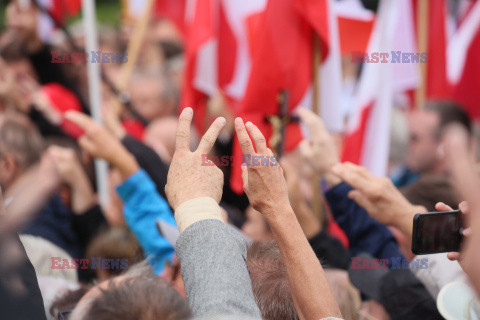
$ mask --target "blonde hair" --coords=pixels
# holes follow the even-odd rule
[[[351,283],[348,277],[348,273],[346,271],[338,269],[325,269],[325,274],[330,287],[339,307],[343,317],[346,320],[359,320],[359,313],[361,306],[361,298],[360,293]]]

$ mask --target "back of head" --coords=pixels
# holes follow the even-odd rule
[[[92,240],[87,249],[86,256],[89,259],[91,264],[94,259],[111,259],[115,261],[110,267],[105,269],[101,268],[96,269],[97,273],[97,277],[101,277],[101,280],[121,273],[130,266],[131,266],[139,262],[143,259],[143,251],[132,233],[128,229],[120,227],[112,227],[100,233]],[[126,261],[123,265],[118,263],[119,260]]]
[[[292,320],[299,319],[294,305],[288,280],[287,272],[280,253],[279,249],[274,241],[258,241],[252,243],[247,250],[247,265],[251,275],[253,292],[257,304],[261,312],[263,320],[275,320],[279,319]]]
[[[472,126],[471,121],[469,117],[464,108],[457,104],[453,102],[449,101],[430,101],[425,105],[424,110],[434,111],[439,115],[440,119],[440,124],[439,129],[438,136],[440,136],[443,130],[449,125],[455,123],[462,125],[466,129],[471,136],[472,132]]]
[[[6,115],[2,120],[0,127],[0,153],[4,154],[7,153],[12,154],[20,168],[24,170],[39,161],[44,149],[44,141],[37,129],[27,118],[19,115]]]
[[[456,193],[448,178],[442,175],[428,174],[430,175],[422,175],[416,182],[402,190],[402,192],[409,202],[415,205],[421,205],[427,208],[428,211],[435,211],[435,204],[441,201],[453,208],[457,206],[459,202],[460,202]]]
[[[97,286],[94,293],[89,294],[78,304],[71,317],[72,320],[95,320],[99,319],[106,320],[115,320],[119,319],[128,320],[181,320],[191,318],[191,313],[184,299],[167,283],[157,276],[152,274],[151,270],[145,261],[134,266],[123,275],[119,276]]]
[[[337,269],[325,269],[325,275],[342,315],[345,320],[353,320],[358,319],[361,305],[361,298],[360,293],[353,285],[350,281],[348,276],[348,272],[343,270]]]

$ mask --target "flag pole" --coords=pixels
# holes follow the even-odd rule
[[[145,36],[153,7],[156,0],[147,0],[147,1],[141,15],[138,19],[133,32],[130,39],[127,50],[128,54],[128,63],[125,63],[121,68],[119,80],[117,84],[117,88],[121,91],[125,90],[132,75],[137,62],[140,51],[141,46]]]
[[[427,52],[428,46],[428,41],[429,7],[429,0],[417,0],[417,13],[416,17],[417,23],[417,48],[419,53]],[[420,80],[419,85],[415,93],[415,104],[417,109],[421,109],[424,105],[426,96],[426,83],[427,63],[420,63],[419,68]]]
[[[321,116],[321,108],[319,99],[320,97],[320,79],[319,72],[321,65],[321,57],[320,40],[318,36],[314,30],[313,35],[313,46],[312,81],[312,111],[317,115]],[[313,211],[316,216],[320,221],[323,226],[323,216],[323,205],[322,192],[320,186],[320,176],[314,172],[311,181],[313,193],[312,205]]]
[[[141,15],[138,19],[130,39],[127,50],[128,56],[128,62],[122,65],[118,82],[117,83],[117,89],[123,93],[126,89],[134,71],[140,51],[141,46],[146,34],[148,25],[155,1],[156,0],[147,0],[147,1]],[[118,116],[120,115],[122,104],[119,100],[111,106],[114,110],[114,113]],[[129,7],[124,7],[127,12]]]
[[[88,79],[89,99],[90,109],[92,116],[96,122],[100,123],[102,122],[101,109],[101,78],[100,63],[87,63],[87,69]],[[85,48],[88,53],[94,52],[98,50],[98,43],[96,23],[95,6],[94,0],[83,0],[82,7],[85,37]],[[100,203],[102,206],[106,206],[109,201],[108,174],[108,165],[103,159],[95,159],[95,171],[97,187]]]

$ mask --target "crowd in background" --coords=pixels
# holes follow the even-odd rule
[[[244,155],[273,156],[256,124],[235,119],[220,93],[209,101],[208,130],[202,135],[191,124],[194,110],[179,105],[184,65],[182,38],[172,22],[161,19],[152,20],[127,90],[133,109],[148,123],[143,123],[127,108],[119,107],[118,97],[106,85],[102,85],[102,126],[89,117],[86,63],[52,63],[52,51],[74,52],[70,42],[60,37],[55,45],[43,43],[38,36],[35,7],[23,8],[12,2],[6,8],[6,28],[0,35],[0,176],[4,207],[0,220],[0,319],[160,319],[188,319],[194,317],[237,319],[320,319],[330,317],[349,319],[442,319],[442,308],[447,309],[454,299],[444,302],[438,297],[442,288],[456,280],[480,291],[477,249],[480,245],[480,216],[478,195],[476,126],[461,107],[447,101],[429,101],[421,110],[396,109],[392,117],[389,178],[376,177],[362,167],[339,161],[339,137],[330,135],[321,119],[308,109],[299,109],[298,117],[309,133],[296,150],[279,158],[280,166],[241,166],[245,194],[238,195],[229,188],[230,167],[203,165],[205,153],[219,156],[231,154],[233,139],[238,139]],[[428,268],[392,268],[393,259],[415,259],[411,249],[413,215],[419,213],[460,207],[472,227],[459,253],[427,255]],[[100,27],[99,38],[100,52],[125,53],[133,28],[125,22],[120,30]],[[109,162],[108,181],[110,196],[108,204],[100,206],[95,181],[94,157]],[[381,274],[363,268],[351,270],[355,257],[388,259]],[[120,75],[122,63],[102,63],[102,70],[113,83]],[[83,32],[73,27],[71,31],[77,46],[84,47]],[[311,182],[320,176],[319,191]]]

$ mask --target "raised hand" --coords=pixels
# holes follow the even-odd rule
[[[65,115],[66,119],[74,123],[84,130],[84,134],[78,141],[79,145],[91,155],[95,157],[104,159],[112,165],[118,168],[124,180],[137,171],[139,167],[135,159],[116,138],[112,136],[108,130],[101,125],[97,123],[90,117],[80,112],[74,111],[68,111]]]
[[[267,147],[265,138],[258,128],[251,122],[244,124],[242,118],[235,118],[235,128],[242,151],[248,165],[242,165],[242,175],[245,191],[253,208],[262,213],[272,230],[286,266],[293,299],[300,319],[319,319],[329,316],[341,317],[340,312],[331,292],[319,261],[308,242],[290,205],[287,186],[282,169],[276,160],[271,150]],[[314,301],[324,301],[321,307]],[[250,138],[249,133],[254,141],[256,152]]]
[[[246,193],[253,208],[261,213],[267,218],[277,213],[279,208],[290,208],[288,194],[288,190],[282,168],[278,163],[272,152],[267,146],[265,138],[256,125],[250,122],[244,124],[242,118],[235,118],[235,128],[242,151],[244,157],[247,163],[242,165],[242,170],[243,188]],[[255,144],[256,153],[249,135],[250,134]]]
[[[307,127],[310,137],[309,139],[304,139],[300,144],[300,152],[304,160],[332,187],[340,183],[341,181],[336,175],[332,173],[332,168],[340,162],[337,149],[333,138],[327,130],[321,118],[310,110],[301,107],[298,111],[299,116],[302,121]]]
[[[66,183],[70,185],[74,184],[79,171],[83,170],[75,153],[74,149],[65,148],[57,146],[52,146],[47,149],[51,156],[55,166],[62,180]]]
[[[383,224],[397,227],[406,235],[410,238],[412,231],[413,216],[415,213],[426,212],[426,209],[420,206],[414,206],[407,200],[393,184],[390,179],[383,177],[376,177],[363,167],[347,162],[342,164],[338,164],[333,168],[333,172],[344,181],[356,189],[349,192],[348,196],[355,201],[368,212],[370,216]]]
[[[182,203],[189,200],[200,197],[209,197],[214,199],[217,203],[221,201],[224,178],[222,171],[214,165],[206,165],[202,161],[202,156],[209,153],[226,122],[225,118],[221,117],[217,118],[211,125],[202,138],[196,151],[192,152],[190,149],[190,135],[193,112],[192,108],[185,108],[180,115],[179,122],[177,130],[175,152],[169,170],[165,189],[168,200],[174,210]]]
[[[50,146],[47,151],[51,157],[57,171],[62,181],[68,185],[71,189],[72,195],[72,211],[77,214],[80,214],[85,212],[93,206],[96,202],[94,191],[86,174],[74,150],[57,146]]]

